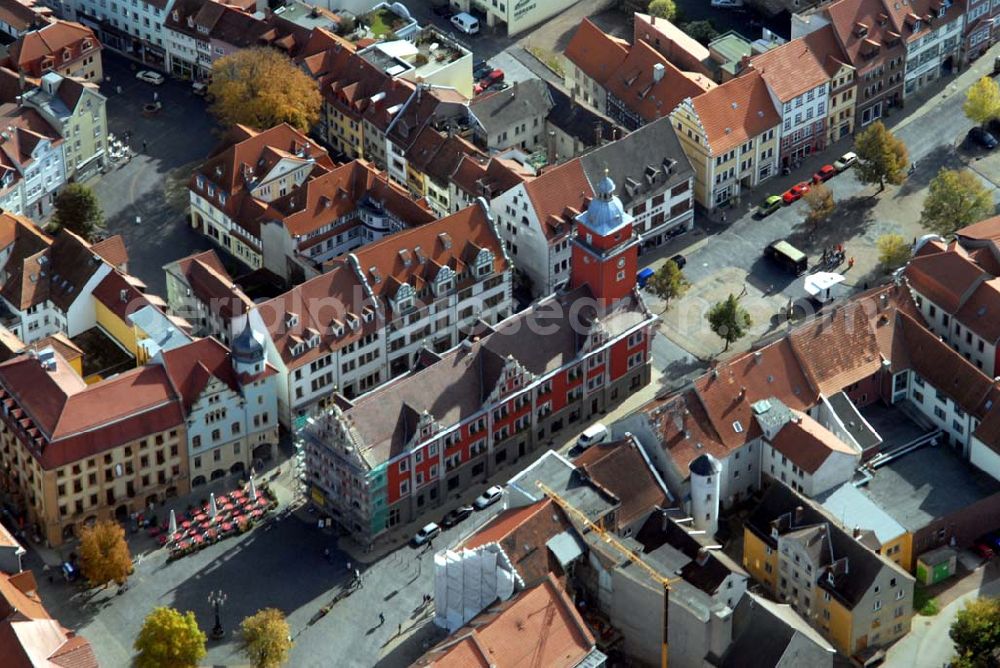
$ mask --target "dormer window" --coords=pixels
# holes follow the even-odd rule
[[[214,185],[210,184],[208,186],[207,192],[210,197],[215,195],[215,189]]]
[[[367,306],[363,308],[362,314],[365,322],[370,323],[374,318],[374,311],[371,307]]]
[[[225,206],[227,202],[227,196],[225,192],[221,191],[219,191],[219,201],[221,205]]]
[[[65,62],[70,60],[72,56],[72,52],[68,49],[64,49],[62,56],[64,62]]]
[[[197,176],[196,177],[196,186],[199,190],[203,190],[205,185],[205,180],[203,176],[199,175]]]
[[[87,39],[83,40],[82,45],[83,50],[88,50],[93,47],[91,40]]]
[[[180,21],[179,12],[176,10],[172,10],[172,15],[173,21],[178,22]]]
[[[298,322],[298,318],[297,314],[289,312],[285,316],[285,327],[291,328],[297,326]]]
[[[945,15],[946,11],[946,7],[947,6],[943,5],[937,10],[937,17],[942,19]]]
[[[342,322],[337,319],[331,320],[330,327],[331,331],[335,337],[339,338],[343,336],[344,332],[344,326]]]
[[[476,260],[476,273],[478,277],[484,277],[490,274],[492,270],[493,257],[489,250],[483,248],[478,254]]]

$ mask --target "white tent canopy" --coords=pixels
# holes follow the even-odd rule
[[[831,289],[835,286],[843,282],[845,278],[842,274],[829,272],[817,272],[806,276],[804,284],[804,288],[807,294],[823,301],[828,301],[832,299]]]

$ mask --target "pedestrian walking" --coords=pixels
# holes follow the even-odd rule
[[[379,612],[379,626],[380,626],[384,625],[385,621],[385,617],[383,613]]]
[[[401,636],[402,628],[401,622],[400,624],[399,622],[397,633],[397,635]]]
[[[727,222],[727,216],[726,212],[723,212],[721,218],[722,222],[725,223]]]
[[[148,141],[144,140],[142,142],[142,149],[144,153],[147,151],[147,142]]]
[[[352,571],[352,564],[349,560],[346,565],[346,570],[347,568],[348,572]]]
[[[116,91],[118,95],[121,95],[122,93],[122,87],[121,85],[117,85],[116,87]]]

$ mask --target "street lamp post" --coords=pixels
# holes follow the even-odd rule
[[[208,603],[214,607],[215,619],[215,623],[211,633],[211,637],[216,640],[221,639],[224,635],[224,630],[221,623],[220,615],[220,611],[226,600],[226,596],[221,590],[213,592],[210,592],[208,596]]]

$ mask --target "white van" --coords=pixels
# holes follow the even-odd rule
[[[581,450],[585,450],[593,445],[606,442],[610,438],[610,433],[606,426],[598,422],[587,428],[579,437],[577,441],[577,447]]]
[[[462,12],[451,17],[451,23],[460,31],[469,35],[474,35],[479,33],[479,24],[477,19],[468,13]]]

